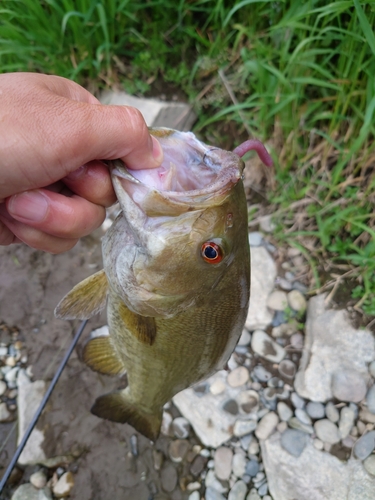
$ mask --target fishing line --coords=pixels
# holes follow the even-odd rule
[[[1,494],[10,476],[12,471],[16,464],[36,424],[45,406],[61,375],[87,323],[87,320],[83,320],[76,333],[59,367],[55,374],[43,399],[26,431],[5,473],[0,483],[0,494]]]

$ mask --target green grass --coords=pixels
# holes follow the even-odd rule
[[[0,71],[38,71],[57,74],[73,79],[94,90],[113,85],[138,94],[150,92],[155,85],[182,89],[195,107],[199,118],[194,130],[207,140],[227,148],[233,147],[250,134],[267,141],[275,157],[275,188],[267,193],[270,208],[276,212],[277,231],[275,235],[278,241],[300,247],[314,270],[313,286],[319,287],[320,269],[326,270],[328,263],[342,267],[355,281],[353,296],[368,315],[375,315],[375,219],[374,215],[375,109],[375,2],[355,0],[274,1],[150,0],[138,3],[127,0],[44,0],[3,0],[0,5]]]

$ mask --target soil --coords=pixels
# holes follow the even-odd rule
[[[113,390],[124,382],[94,373],[79,359],[82,346],[90,331],[106,323],[105,316],[101,315],[90,320],[77,348],[70,359],[37,426],[45,431],[45,450],[47,458],[73,454],[77,459],[69,466],[75,475],[75,483],[70,500],[148,500],[166,499],[181,500],[188,497],[178,487],[167,496],[163,494],[160,479],[161,473],[154,469],[153,456],[154,447],[149,440],[138,434],[138,457],[131,453],[130,437],[136,434],[132,427],[102,420],[92,415],[89,410],[96,397]],[[74,249],[66,253],[54,256],[20,245],[0,248],[0,321],[18,328],[28,356],[28,362],[33,368],[33,379],[51,380],[80,322],[61,321],[54,317],[54,308],[62,297],[76,284],[86,277],[101,269],[101,229],[92,235],[81,240]],[[0,471],[7,466],[16,448],[16,433],[14,431],[0,457]],[[14,424],[0,424],[0,442],[3,443]],[[154,446],[166,454],[170,439],[162,436]],[[30,474],[30,467],[27,467],[19,484],[25,481]],[[9,498],[14,487],[5,492],[4,500]],[[178,467],[169,461],[168,466]]]

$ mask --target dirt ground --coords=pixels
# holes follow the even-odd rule
[[[78,346],[67,365],[44,413],[37,426],[45,431],[45,450],[47,458],[74,453],[78,458],[69,466],[75,475],[75,485],[70,498],[74,500],[158,500],[164,499],[181,500],[189,496],[177,487],[172,493],[162,493],[160,476],[170,473],[170,468],[178,466],[169,461],[165,463],[161,471],[155,471],[153,460],[153,446],[144,436],[138,435],[139,457],[131,454],[130,437],[136,433],[130,426],[103,421],[92,415],[89,410],[96,397],[112,390],[120,385],[121,381],[100,375],[88,369],[80,359],[81,346],[91,330],[105,324],[105,315],[90,320]],[[53,312],[58,302],[74,285],[101,268],[101,255],[100,238],[103,233],[99,231],[84,239],[72,250],[64,254],[54,256],[19,245],[0,247],[0,320],[19,329],[28,355],[28,364],[33,365],[33,379],[51,380],[80,322],[69,322],[55,319]],[[0,458],[0,470],[6,467],[16,446],[14,432]],[[160,437],[154,447],[167,454],[169,438]],[[0,424],[0,442],[4,442],[13,424]],[[20,482],[26,481],[29,472],[27,468]]]

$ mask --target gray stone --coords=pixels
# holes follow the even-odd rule
[[[251,338],[251,334],[245,329],[244,329],[238,342],[238,346],[247,346],[250,344]]]
[[[250,246],[252,246],[256,247],[261,245],[263,241],[263,237],[262,233],[258,232],[250,232],[249,235],[249,242]]]
[[[236,400],[242,412],[248,414],[257,412],[259,405],[259,396],[257,392],[253,390],[248,390],[246,391],[242,391],[238,396]]]
[[[239,387],[245,384],[249,379],[249,373],[246,367],[242,366],[240,366],[234,370],[229,373],[227,379],[228,384],[232,387]]]
[[[325,408],[323,404],[322,403],[314,402],[308,402],[306,406],[306,410],[309,416],[314,419],[319,419],[324,417],[325,415]]]
[[[349,434],[354,424],[355,418],[355,413],[353,409],[349,407],[343,407],[340,413],[339,430],[341,438],[341,439],[345,439]]]
[[[286,378],[293,379],[295,375],[296,371],[296,367],[294,363],[290,360],[285,360],[281,361],[278,367],[278,370],[280,374]]]
[[[293,334],[292,334],[290,338],[290,342],[292,347],[297,350],[302,350],[304,346],[304,337],[301,332],[297,332]]]
[[[325,310],[325,295],[320,295],[309,299],[307,314],[305,344],[299,370],[295,379],[295,387],[298,394],[312,401],[323,402],[332,399],[333,395],[331,384],[331,380],[334,373],[340,371],[353,371],[357,373],[367,382],[369,375],[367,368],[368,363],[375,359],[375,343],[373,335],[369,330],[361,329],[356,330],[351,325],[346,311],[340,310]]]
[[[218,491],[211,487],[209,487],[206,489],[205,496],[205,500],[225,500],[225,497],[220,493]]]
[[[275,412],[269,412],[261,419],[255,432],[256,437],[260,440],[267,439],[272,433],[275,429],[279,421],[279,418]]]
[[[327,419],[322,419],[315,422],[314,427],[316,434],[319,439],[325,443],[331,444],[335,444],[339,442],[341,437],[339,431],[337,427],[334,423]]]
[[[268,371],[261,365],[256,365],[253,370],[252,372],[252,376],[261,382],[267,382],[271,377],[272,379],[272,374]]]
[[[246,493],[247,491],[247,487],[244,481],[240,480],[239,479],[234,485],[230,491],[228,496],[228,500],[245,500]]]
[[[23,437],[43,398],[46,388],[45,382],[40,380],[33,382],[28,378],[24,370],[19,370],[17,382],[18,388],[18,445]],[[44,435],[41,430],[35,427],[30,436],[22,453],[18,461],[21,465],[41,463],[47,458],[43,449]]]
[[[342,445],[348,448],[352,449],[354,446],[356,439],[352,436],[350,435],[342,439]]]
[[[175,488],[177,484],[178,480],[177,471],[175,467],[170,463],[166,463],[162,468],[160,473],[160,477],[161,483],[163,490],[169,493],[173,491]]]
[[[372,385],[368,391],[366,397],[367,408],[370,413],[375,414],[375,385]]]
[[[0,403],[0,422],[7,422],[11,420],[12,418],[12,414],[8,409],[7,405],[4,401],[4,403]]]
[[[261,500],[261,498],[258,493],[256,489],[253,488],[249,493],[246,498],[246,500]]]
[[[255,330],[253,333],[251,343],[251,347],[254,352],[264,358],[274,363],[278,363],[285,357],[286,353],[285,349],[278,345],[268,334],[261,330]]]
[[[237,437],[241,437],[249,434],[254,431],[257,427],[257,422],[253,420],[246,419],[239,419],[234,423],[233,434]]]
[[[268,485],[267,483],[263,483],[258,489],[258,493],[263,497],[268,491]]]
[[[220,447],[215,451],[214,460],[214,464],[215,474],[218,479],[223,480],[228,480],[231,474],[232,466],[233,453],[231,449],[227,447]]]
[[[155,99],[145,98],[140,98],[121,92],[106,91],[101,94],[100,98],[101,104],[120,105],[130,106],[137,108],[142,114],[148,126],[159,127],[167,127],[179,130],[190,130],[196,118],[194,113],[189,105],[183,103],[160,101]]]
[[[49,488],[37,489],[30,483],[26,483],[18,487],[17,489],[11,498],[11,500],[52,500],[52,496]]]
[[[300,430],[308,434],[312,434],[314,433],[314,429],[312,425],[305,424],[301,422],[298,418],[294,417],[293,417],[289,419],[288,424],[291,428],[298,430]]]
[[[374,451],[375,447],[375,432],[374,430],[365,434],[358,439],[354,446],[354,452],[355,456],[361,460],[365,459]]]
[[[176,463],[178,463],[182,462],[186,455],[188,451],[190,444],[189,446],[189,441],[185,439],[177,439],[170,442],[168,449],[169,456],[172,461]]]
[[[288,304],[287,294],[283,291],[278,290],[274,290],[269,296],[267,300],[267,306],[271,309],[275,311],[284,311],[286,308]]]
[[[277,407],[277,411],[280,418],[280,420],[287,422],[293,415],[293,412],[287,404],[283,402],[278,402]]]
[[[221,482],[216,478],[214,470],[210,469],[207,473],[205,480],[205,484],[206,488],[212,488],[212,489],[217,491],[217,492],[225,494],[228,490],[224,483]]]
[[[254,477],[258,474],[259,470],[259,462],[256,460],[252,459],[248,461],[246,465],[246,474],[250,476],[250,477]]]
[[[335,398],[341,401],[358,403],[363,400],[366,395],[367,388],[366,381],[359,373],[353,370],[350,370],[341,370],[335,371],[332,375],[332,393]]]
[[[311,419],[304,409],[297,408],[295,412],[296,417],[303,423],[309,425],[313,424],[312,423]]]
[[[325,500],[373,500],[375,488],[375,477],[369,475],[364,469],[360,461],[351,459],[346,463],[342,462],[333,455],[315,449],[312,443],[308,442],[303,452],[299,458],[293,457],[281,447],[279,434],[274,434],[267,440],[261,442],[263,461],[268,480],[270,494],[274,500],[288,500],[295,499],[322,500],[322,493]]]
[[[375,360],[370,363],[368,368],[369,370],[370,375],[374,378],[375,378]]]
[[[266,303],[268,296],[274,288],[274,283],[277,273],[275,263],[270,255],[264,247],[251,247],[251,279],[250,304],[245,326],[250,331],[265,328],[272,323],[272,313],[268,309]]]
[[[369,457],[365,459],[363,464],[367,472],[372,475],[375,476],[375,454],[369,456]]]
[[[239,409],[238,405],[236,401],[232,399],[231,399],[227,401],[226,401],[223,406],[223,410],[233,415],[237,415],[239,411]]]
[[[296,408],[303,409],[305,406],[305,401],[295,392],[294,391],[291,395],[291,401],[294,407]]]
[[[335,405],[331,402],[329,402],[326,406],[325,413],[326,411],[326,415],[329,420],[334,423],[338,422],[339,420],[340,415],[338,410]]]
[[[281,445],[287,452],[296,457],[299,457],[302,453],[307,444],[307,440],[309,439],[307,434],[301,431],[293,429],[288,429],[282,433],[281,438]]]
[[[367,410],[368,409],[361,409],[359,413],[359,417],[362,421],[370,423],[375,424],[375,415]]]
[[[245,474],[246,466],[246,462],[247,462],[245,457],[244,454],[240,453],[235,453],[233,457],[232,464],[232,471],[234,475],[238,478],[243,478],[241,477]]]
[[[296,311],[301,313],[305,311],[306,307],[306,300],[305,298],[300,291],[297,290],[293,290],[289,292],[287,297],[289,305],[292,309]]]
[[[0,396],[3,396],[7,390],[7,384],[2,380],[0,380]]]

